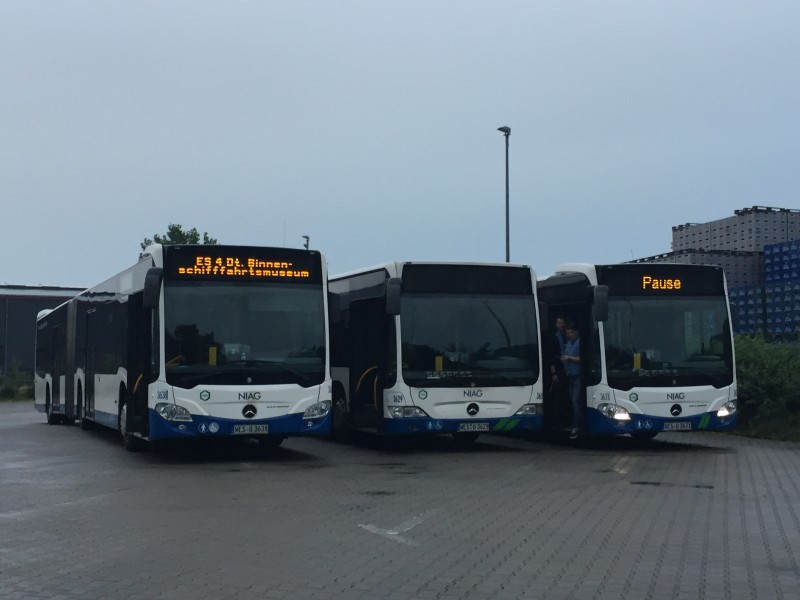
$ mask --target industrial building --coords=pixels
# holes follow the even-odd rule
[[[0,379],[7,377],[12,370],[18,369],[32,377],[34,362],[36,323],[36,316],[41,310],[53,308],[83,291],[83,288],[69,288],[57,287],[0,285]]]

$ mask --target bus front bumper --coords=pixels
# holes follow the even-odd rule
[[[594,435],[647,434],[666,432],[708,431],[722,431],[731,430],[735,428],[737,414],[720,417],[714,412],[708,412],[693,416],[667,418],[636,414],[630,414],[630,420],[622,421],[606,417],[596,409],[587,407],[587,429],[589,433]]]
[[[498,433],[516,431],[540,431],[542,427],[542,415],[532,415],[530,416],[518,416],[496,419],[437,419],[421,417],[392,419],[387,417],[383,421],[383,433],[389,435],[407,435],[441,433]]]
[[[268,419],[231,420],[202,415],[191,415],[191,421],[169,421],[161,417],[156,411],[151,409],[149,413],[149,440],[159,440],[185,438],[224,437],[242,437],[264,435],[274,435],[283,437],[311,435],[323,436],[329,434],[331,425],[331,414],[318,418],[303,418],[302,412]]]

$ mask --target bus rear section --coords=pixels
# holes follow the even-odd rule
[[[461,441],[472,441],[481,433],[539,430],[542,410],[541,365],[538,338],[538,313],[532,269],[523,266],[446,263],[393,263],[331,280],[333,374],[334,378],[334,432],[342,437],[356,428],[392,435],[450,433]]]
[[[568,265],[559,267],[556,275],[540,282],[539,290],[551,316],[564,316],[578,324],[582,338],[581,355],[585,408],[581,423],[585,433],[601,435],[629,434],[635,437],[652,438],[660,432],[733,429],[736,421],[736,386],[733,342],[723,269],[709,266],[662,264],[622,264],[618,265]],[[547,406],[558,412],[559,399],[548,399]],[[563,420],[547,418],[556,430],[564,426]]]

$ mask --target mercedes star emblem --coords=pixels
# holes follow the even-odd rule
[[[670,412],[672,416],[676,417],[680,415],[682,411],[682,409],[680,405],[679,404],[675,404],[670,408]]]
[[[479,408],[478,404],[474,403],[472,403],[467,406],[467,412],[470,416],[474,416],[479,412]]]
[[[250,404],[248,404],[242,409],[242,413],[245,418],[251,419],[255,417],[257,413],[256,407]]]

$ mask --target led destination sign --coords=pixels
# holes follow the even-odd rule
[[[266,281],[321,283],[321,260],[318,252],[277,248],[238,247],[202,245],[204,246],[168,246],[164,248],[165,277],[174,280]]]
[[[641,279],[642,283],[642,290],[680,290],[682,286],[682,281],[678,278],[673,279],[671,278],[657,278],[650,275],[642,275]]]
[[[622,265],[597,266],[598,284],[607,285],[611,296],[688,296],[724,294],[723,271],[720,267],[699,265],[651,264],[622,264]]]

